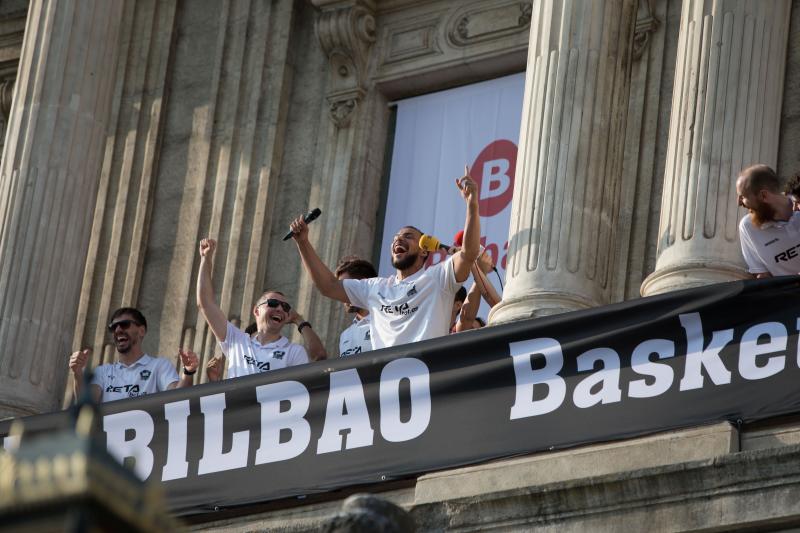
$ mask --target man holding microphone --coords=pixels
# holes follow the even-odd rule
[[[455,293],[470,274],[470,267],[480,254],[480,227],[477,186],[465,169],[465,175],[455,181],[467,207],[464,229],[464,244],[461,250],[444,261],[427,269],[423,267],[429,253],[419,248],[422,231],[412,226],[404,226],[393,238],[391,249],[391,261],[396,271],[395,275],[383,278],[339,280],[321,260],[308,239],[308,227],[301,216],[292,222],[291,229],[303,263],[318,290],[327,297],[368,310],[371,317],[371,336],[374,349],[415,342],[448,334],[450,314]]]

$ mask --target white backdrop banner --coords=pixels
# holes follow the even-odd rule
[[[481,241],[491,255],[501,276],[505,279],[506,253],[524,86],[524,73],[403,100],[398,102],[396,128],[379,269],[382,277],[394,273],[391,263],[390,250],[392,237],[403,225],[413,225],[451,245],[455,234],[464,227],[465,204],[455,184],[455,179],[463,175],[465,165],[469,165],[471,177],[477,181],[480,191]],[[484,302],[479,315],[486,319],[488,310]],[[500,292],[500,286],[496,274],[489,277]],[[433,255],[433,263],[441,261],[444,257],[443,253]]]

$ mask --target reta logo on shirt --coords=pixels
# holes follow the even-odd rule
[[[517,155],[517,146],[509,140],[501,139],[491,143],[482,150],[470,168],[470,176],[479,185],[479,214],[483,217],[491,217],[503,211],[511,201],[513,194],[513,189]]]
[[[124,385],[118,386],[108,385],[105,392],[113,392],[117,393],[126,392],[132,394],[137,394],[141,391],[138,384],[134,384],[132,385]]]

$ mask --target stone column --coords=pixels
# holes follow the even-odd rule
[[[106,122],[113,93],[119,31],[124,5],[123,0],[31,0],[0,172],[0,418],[38,413],[58,408],[61,400],[91,228],[100,171],[106,140]]]
[[[388,111],[385,100],[374,87],[369,76],[373,47],[376,37],[375,4],[374,0],[312,0],[320,10],[315,29],[321,46],[328,59],[329,72],[326,96],[329,118],[318,140],[318,149],[322,154],[321,167],[313,182],[308,208],[321,207],[326,228],[338,228],[334,231],[311,230],[313,243],[323,261],[333,269],[341,256],[353,254],[369,259],[374,228],[374,214],[378,208],[376,188],[380,187],[379,170],[382,160]],[[329,353],[336,353],[339,332],[343,329],[344,317],[339,304],[321,296],[307,277],[300,289],[299,302],[309,302],[309,309],[313,310],[312,322],[321,339],[327,339]]]
[[[502,302],[490,313],[490,321],[497,323],[597,306],[608,302],[617,255],[617,225],[633,43],[637,0],[610,0],[603,2],[588,2],[581,0],[542,0],[534,1],[515,188],[510,227],[506,285]]]
[[[790,7],[790,0],[766,0],[755,2],[747,0],[683,0],[662,200],[656,269],[642,284],[641,293],[647,295],[748,277],[741,255],[736,226],[744,211],[737,207],[735,180],[741,168],[754,163],[776,164]]]

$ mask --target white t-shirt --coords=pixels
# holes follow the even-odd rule
[[[120,362],[101,365],[94,369],[94,375],[91,383],[100,387],[102,391],[101,402],[106,402],[146,395],[167,390],[169,385],[180,380],[174,364],[166,358],[154,357],[144,354],[141,358],[128,367]]]
[[[787,275],[797,275],[800,271],[800,212],[794,212],[788,221],[774,221],[765,223],[759,228],[752,223],[749,214],[742,218],[739,224],[740,242],[743,256],[748,266],[748,272],[755,274],[768,272],[774,276]]]
[[[377,349],[420,341],[448,334],[452,307],[455,294],[461,285],[455,278],[452,255],[448,259],[427,269],[423,269],[401,281],[395,276],[383,278],[357,279],[343,279],[343,287],[350,301],[354,305],[368,310],[371,318],[371,337],[373,349]]]
[[[359,354],[365,352],[372,350],[371,334],[370,327],[370,314],[362,319],[355,317],[351,325],[341,333],[339,347],[341,357]]]
[[[307,353],[303,346],[292,343],[285,337],[281,337],[276,341],[263,345],[254,338],[248,335],[229,322],[227,328],[225,341],[219,343],[222,351],[228,359],[228,378],[232,378],[304,364],[309,362]]]

